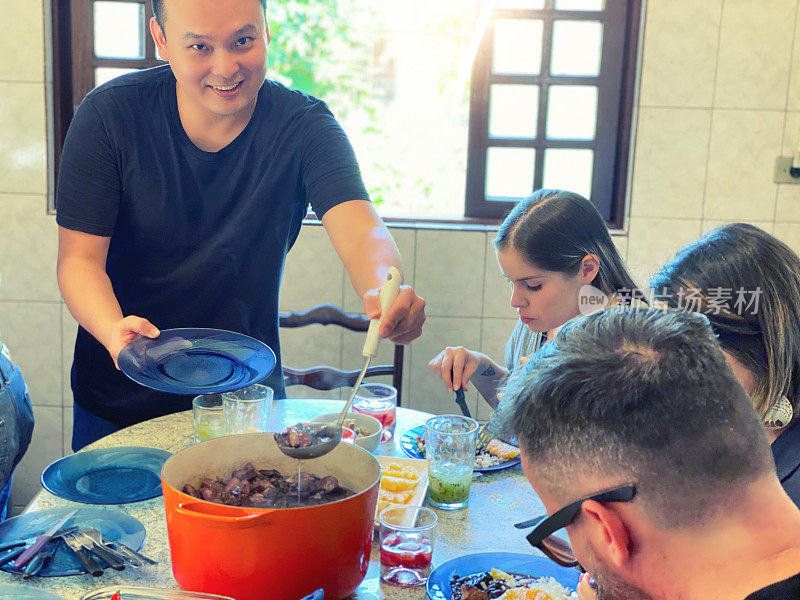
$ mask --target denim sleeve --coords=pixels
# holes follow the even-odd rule
[[[13,360],[5,347],[0,355],[0,488],[8,480],[27,449],[32,437],[34,422],[32,408],[27,386],[24,381],[20,369]]]

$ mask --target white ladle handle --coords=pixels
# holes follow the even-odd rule
[[[362,351],[364,357],[374,358],[377,353],[378,344],[380,340],[379,329],[380,325],[397,295],[402,284],[402,276],[398,269],[394,267],[390,267],[387,273],[379,293],[379,299],[381,306],[381,314],[380,318],[371,320],[364,345]]]

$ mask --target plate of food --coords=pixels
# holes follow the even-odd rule
[[[577,570],[560,566],[542,556],[514,553],[497,552],[472,554],[455,558],[440,565],[431,572],[426,585],[427,596],[432,600],[528,600],[572,600],[577,597],[576,590],[580,575]]]
[[[485,473],[508,468],[520,464],[519,449],[498,439],[494,439],[487,445],[486,449],[476,450],[475,471]],[[409,457],[420,459],[425,458],[424,434],[424,426],[419,426],[406,431],[400,438],[400,446]]]
[[[139,336],[123,348],[118,357],[119,368],[127,376],[141,385],[160,391],[187,395],[221,393],[246,387],[267,377],[277,364],[274,352],[261,341],[246,335],[225,330],[196,328],[163,329],[157,338]]]
[[[375,456],[381,465],[382,473],[375,519],[375,525],[378,526],[378,513],[389,505],[398,505],[421,506],[424,501],[428,486],[428,469],[427,460],[421,459],[380,456]]]

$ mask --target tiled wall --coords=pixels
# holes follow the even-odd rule
[[[774,157],[793,153],[800,130],[800,45],[797,0],[648,0],[646,13],[630,215],[625,233],[614,238],[641,282],[683,244],[718,224],[738,220],[751,221],[780,237],[800,252],[800,186],[772,184]],[[38,1],[0,2],[0,20],[14,24],[0,40],[0,183],[0,332],[20,363],[30,387],[38,420],[34,441],[16,477],[13,501],[20,508],[38,488],[38,477],[44,465],[68,450],[71,416],[68,376],[75,325],[60,300],[55,280],[56,224],[46,213],[45,89],[43,8]],[[514,314],[507,304],[507,287],[498,272],[491,247],[492,232],[419,229],[392,229],[405,260],[406,277],[428,302],[426,333],[406,350],[405,405],[440,412],[454,409],[451,399],[425,365],[443,346],[461,344],[501,358],[504,341],[514,322]],[[281,298],[281,309],[301,309],[322,301],[341,303],[355,311],[360,305],[321,227],[306,227],[289,257]],[[321,361],[337,366],[359,367],[361,338],[318,327],[313,333],[288,332],[283,339],[286,363],[302,367]],[[485,405],[471,394],[470,402],[483,417]],[[389,361],[390,346],[384,343],[382,357]]]

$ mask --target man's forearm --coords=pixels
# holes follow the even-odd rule
[[[57,272],[59,288],[69,310],[79,324],[103,344],[108,345],[104,338],[111,325],[123,317],[122,312],[107,274],[104,270],[91,262],[75,258],[69,258],[59,261]]]

